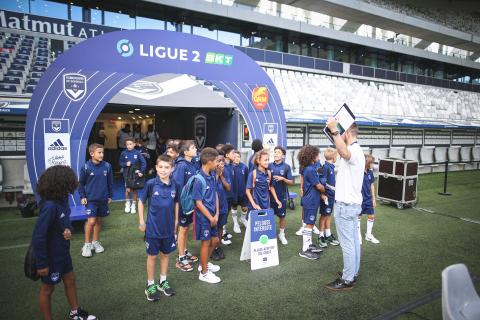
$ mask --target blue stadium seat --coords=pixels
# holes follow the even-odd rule
[[[34,37],[30,35],[26,35],[25,38],[28,39],[32,39],[33,41]]]
[[[26,60],[30,60],[30,55],[18,53],[16,56],[16,58]]]
[[[29,56],[31,52],[31,50],[24,49],[20,49],[19,52],[19,54],[26,55],[28,55]]]
[[[28,85],[35,85],[35,86],[37,85],[39,80],[37,79],[33,79],[33,78],[29,80],[27,84]]]
[[[32,72],[43,72],[41,73],[45,72],[46,68],[47,67],[35,66],[32,68]]]
[[[48,67],[48,66],[47,62],[41,61],[36,61],[34,64],[34,66],[44,67]]]
[[[33,93],[36,87],[35,85],[28,85],[26,88],[26,92],[29,93]]]
[[[6,58],[0,58],[0,64],[6,64],[7,62]]]
[[[21,59],[15,58],[13,62],[13,64],[24,65],[26,66],[27,65],[27,61],[23,59]]]
[[[32,72],[31,77],[31,78],[40,79],[43,74],[42,72]]]
[[[5,49],[11,49],[11,50],[15,49],[15,46],[11,44],[4,44],[3,47]]]
[[[21,71],[12,70],[8,70],[6,74],[4,75],[7,77],[16,77],[23,78],[24,73]]]
[[[35,60],[39,61],[43,61],[48,62],[48,57],[39,56],[35,58],[37,59]]]
[[[6,52],[0,52],[0,57],[2,58],[6,58],[7,60],[10,56],[10,53]]]
[[[16,64],[12,64],[10,67],[10,70],[16,70],[25,71],[25,66]]]
[[[0,84],[0,91],[3,92],[7,92],[16,93],[17,91],[17,87],[15,85],[5,84]]]
[[[3,78],[2,83],[7,84],[20,84],[20,78],[14,77],[4,77],[4,80]]]

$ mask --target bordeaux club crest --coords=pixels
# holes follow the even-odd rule
[[[85,75],[75,73],[63,74],[63,86],[64,92],[69,99],[73,101],[78,101],[84,98],[86,94],[87,90],[87,80]]]

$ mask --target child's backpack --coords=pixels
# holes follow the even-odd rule
[[[40,278],[37,273],[36,259],[35,257],[34,248],[32,244],[30,244],[26,253],[24,261],[24,273],[26,277],[34,281],[36,281]]]
[[[198,173],[189,178],[189,179],[182,189],[180,197],[180,204],[182,208],[183,214],[188,215],[192,214],[194,210],[195,206],[195,202],[193,199],[193,188],[195,180],[201,181],[202,187],[202,197],[205,196],[206,190],[206,181],[201,174]]]
[[[145,181],[145,175],[139,176],[138,174],[140,171],[140,163],[139,161],[129,167],[125,168],[127,170],[126,179],[125,183],[127,188],[136,189],[141,189],[144,187]]]

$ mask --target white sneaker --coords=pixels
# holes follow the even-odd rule
[[[134,202],[131,204],[130,211],[131,214],[135,214],[137,213],[136,208],[136,206]]]
[[[280,241],[283,245],[287,245],[288,243],[287,238],[286,240],[285,234],[281,233],[280,233],[278,237]]]
[[[92,250],[93,248],[91,243],[85,243],[82,249],[82,256],[87,258],[92,257]]]
[[[239,222],[235,223],[234,222],[234,226],[233,229],[234,233],[240,234],[241,232],[240,225],[237,223]]]
[[[225,245],[231,245],[232,243],[233,242],[229,239],[226,239],[222,238],[221,241],[222,244]]]
[[[207,267],[208,271],[211,272],[216,272],[220,271],[220,266],[214,264],[210,262],[208,262]],[[200,264],[199,265],[197,269],[200,273],[202,270],[202,268]]]
[[[294,233],[298,236],[302,236],[303,234],[304,228],[302,225],[296,233]]]
[[[227,239],[231,240],[233,237],[230,233],[227,232],[226,235]]]
[[[245,226],[243,227],[247,228],[248,222],[248,221],[243,215],[240,219],[240,222]]]
[[[320,233],[319,229],[314,225],[313,229],[313,233],[317,235],[321,234]]]
[[[380,242],[380,241],[376,239],[373,235],[365,235],[365,240],[371,242],[375,244],[379,244]]]
[[[129,213],[130,211],[130,207],[131,205],[130,201],[126,201],[125,206],[125,213]]]
[[[199,274],[199,280],[202,281],[209,283],[214,284],[221,282],[221,279],[212,272],[209,269],[204,275],[201,271]]]
[[[104,248],[99,241],[93,241],[92,244],[93,248],[95,252],[96,253],[100,253],[104,252]]]

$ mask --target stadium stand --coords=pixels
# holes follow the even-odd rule
[[[396,12],[430,21],[435,23],[439,23],[451,28],[461,31],[478,34],[480,34],[480,17],[477,13],[464,10],[457,10],[451,7],[447,10],[440,8],[428,8],[422,5],[422,3],[418,1],[414,4],[410,3],[406,4],[393,0],[362,0],[365,2]]]
[[[50,39],[46,37],[35,37],[31,35],[22,35],[2,32],[0,35],[0,63],[1,67],[0,78],[0,92],[14,94],[33,93],[38,80],[43,72],[45,71],[52,61],[50,51]]]

